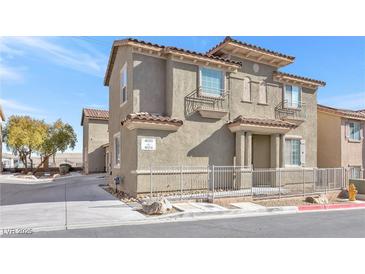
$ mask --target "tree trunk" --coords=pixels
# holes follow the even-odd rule
[[[32,160],[31,155],[32,151],[30,149],[30,152],[28,156],[30,162],[30,166],[32,172],[33,170],[33,158]]]
[[[34,175],[36,172],[38,172],[38,171],[42,165],[45,165],[43,164],[47,161],[48,162],[51,155],[47,155],[43,157],[43,159],[36,168],[33,172]]]

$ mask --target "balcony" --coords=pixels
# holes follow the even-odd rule
[[[299,124],[306,120],[306,107],[305,103],[298,102],[288,102],[288,100],[284,100],[275,107],[275,113],[276,119],[279,119],[294,123]]]
[[[219,95],[215,95],[214,93],[207,91],[200,87],[198,89],[189,94],[185,98],[185,107],[187,115],[197,112],[199,113],[201,117],[213,119],[220,119],[227,115],[229,108],[229,92],[222,90]]]

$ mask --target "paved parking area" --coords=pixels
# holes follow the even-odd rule
[[[110,224],[136,220],[144,220],[145,216],[135,211],[99,187],[100,184],[106,184],[104,176],[100,175],[80,176],[71,178],[59,179],[53,182],[36,184],[30,184],[25,180],[15,180],[11,182],[4,176],[0,176],[0,229],[23,228],[31,228],[35,231],[40,230],[46,230],[93,226],[101,226]]]

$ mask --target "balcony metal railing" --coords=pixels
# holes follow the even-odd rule
[[[285,100],[281,102],[275,107],[275,115],[277,119],[297,120],[301,121],[306,119],[306,104],[301,102],[291,102],[287,100]]]
[[[223,111],[228,111],[229,107],[229,92],[225,90],[219,90],[219,95],[215,92],[218,90],[211,91],[213,90],[208,90],[200,87],[192,92],[185,97],[186,107],[188,113],[194,112],[198,110],[202,110]]]

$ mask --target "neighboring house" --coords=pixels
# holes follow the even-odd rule
[[[109,112],[105,110],[100,110],[94,109],[84,108],[82,112],[81,125],[83,128],[83,157],[82,155],[84,170],[85,174],[103,172],[107,171],[107,167],[105,159],[106,157],[106,145],[109,141],[108,126]]]
[[[67,163],[71,165],[73,167],[78,167],[78,168],[82,167],[82,154],[80,153],[70,153],[64,152],[66,153],[58,153],[53,157],[50,158],[48,163],[48,167],[59,167],[59,165],[63,163]],[[19,157],[14,155],[14,154],[9,153],[5,153],[4,152],[2,161],[3,163],[3,168],[22,168],[24,167],[23,163],[19,160]],[[33,166],[36,167],[42,162],[42,158],[40,156],[34,155],[32,156],[33,162]]]
[[[2,143],[3,145],[2,138],[2,122],[5,121],[5,116],[3,112],[2,106],[0,104],[0,173],[1,173],[3,168],[2,165]]]
[[[355,111],[349,110],[339,109],[321,105],[318,105],[318,167],[343,167],[350,168],[350,177],[359,178],[363,176],[363,172],[365,165],[365,143],[364,139],[365,121],[365,114],[364,110]]]
[[[104,82],[109,88],[109,139],[112,162],[112,178],[118,176],[122,178],[121,189],[133,195],[149,191],[148,177],[141,175],[152,166],[186,165],[197,166],[217,165],[224,166],[249,166],[255,169],[266,168],[297,168],[317,166],[317,88],[325,85],[324,82],[281,72],[277,70],[294,62],[293,57],[228,38],[206,53],[199,53],[173,47],[168,47],[131,39],[115,41],[112,47]]]

